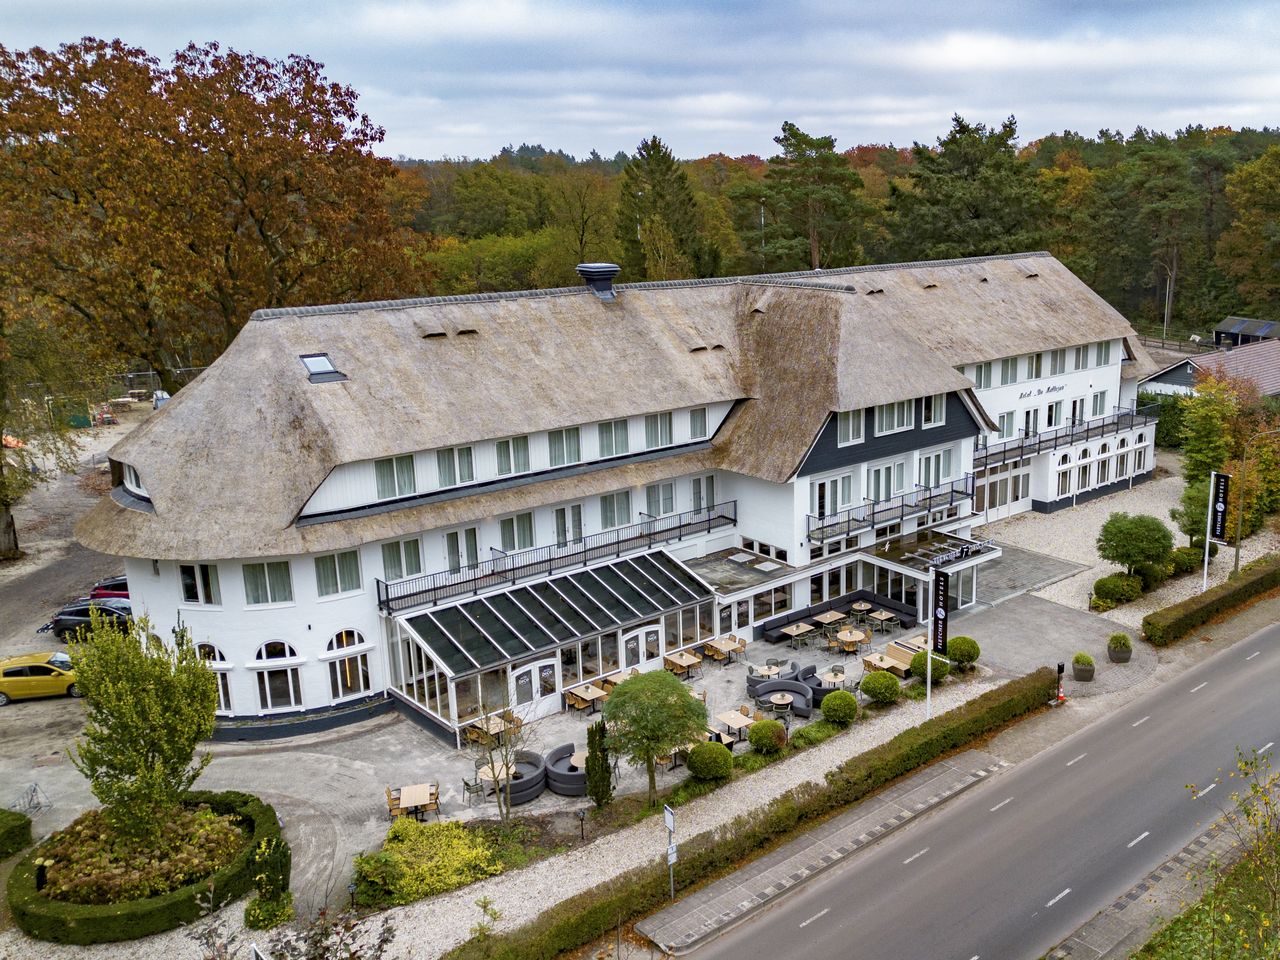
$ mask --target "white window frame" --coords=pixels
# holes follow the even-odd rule
[[[946,393],[939,393],[922,398],[921,405],[922,410],[921,425],[922,429],[926,429],[946,425]]]
[[[554,512],[554,520],[556,544],[559,548],[582,542],[583,538],[583,516],[581,503],[575,503],[556,508]]]
[[[652,517],[660,517],[672,515],[676,512],[675,484],[671,481],[664,481],[646,486],[646,512]]]
[[[1016,411],[1007,411],[999,415],[997,420],[998,426],[998,437],[1002,440],[1012,439],[1016,428]]]
[[[837,444],[841,447],[862,443],[864,439],[865,412],[864,407],[852,410],[837,412]]]
[[[218,699],[214,714],[225,715],[233,714],[229,677],[232,666],[219,648],[215,645],[206,641],[202,641],[197,644],[197,652],[206,665],[215,675],[217,679]],[[211,655],[206,655],[206,651],[210,651]]]
[[[992,363],[990,361],[981,363],[975,365],[973,378],[976,390],[987,389],[992,386]]]
[[[244,584],[246,607],[279,607],[293,604],[295,595],[292,586],[291,564],[287,559],[276,561],[262,561],[242,564],[242,579]],[[259,601],[250,600],[248,581],[248,569],[262,567],[263,582],[266,587],[268,599]],[[281,565],[285,568],[288,596],[278,598],[272,585],[269,567],[277,567]]]
[[[1080,370],[1087,369],[1089,365],[1088,360],[1089,348],[1087,344],[1075,347],[1073,361],[1075,370]]]
[[[355,594],[363,591],[363,582],[360,567],[359,550],[348,550],[319,555],[314,558],[317,596],[322,599]],[[323,592],[321,581],[321,567],[332,563],[333,582],[338,589]],[[350,580],[351,571],[348,567],[345,572],[339,558],[355,558],[355,579],[353,584]]]
[[[475,478],[473,448],[469,445],[439,449],[436,452],[437,485],[441,490],[474,482]]]
[[[416,472],[413,454],[384,458],[374,460],[376,499],[380,501],[394,499],[416,493]],[[387,491],[380,479],[380,467],[391,470],[390,482],[393,489]]]
[[[915,400],[904,400],[875,406],[875,436],[881,436],[888,435],[913,429]],[[891,418],[894,426],[886,429],[886,425]]]
[[[125,488],[130,492],[140,497],[149,499],[149,495],[146,490],[135,467],[129,464],[122,464],[122,478]]]
[[[1018,357],[1004,358],[1001,361],[1001,386],[1018,383]]]
[[[180,563],[178,567],[180,587],[182,594],[182,605],[187,606],[208,606],[221,607],[222,603],[221,597],[219,572],[216,564],[193,563],[187,564]],[[195,588],[196,596],[193,600],[187,593],[187,584],[183,577],[183,570],[191,570],[192,584]]]
[[[1038,352],[1026,355],[1026,378],[1028,381],[1042,378],[1043,368],[1042,362],[1043,354]]]
[[[1046,405],[1046,416],[1045,421],[1046,429],[1051,429],[1063,426],[1063,422],[1064,400],[1057,400]]]
[[[625,418],[616,420],[600,422],[598,428],[599,457],[604,458],[625,455],[629,453],[629,421]],[[621,439],[621,444],[617,443]]]
[[[1066,352],[1065,348],[1060,348],[1050,352],[1050,376],[1055,376],[1060,375],[1066,372]]]
[[[599,496],[600,516],[600,525],[602,530],[614,529],[632,524],[632,512],[630,490],[623,490]],[[625,507],[625,511],[618,510],[620,505]],[[620,516],[624,511],[626,516]]]
[[[1106,402],[1108,390],[1093,392],[1091,401],[1092,417],[1106,416]]]
[[[525,434],[496,441],[495,450],[498,476],[518,475],[529,472],[531,468],[531,464],[529,452],[529,437]]]
[[[420,575],[424,572],[422,543],[415,537],[381,543],[381,554],[384,576],[387,581],[392,581]],[[394,550],[399,572],[394,574],[387,561],[390,550]],[[416,570],[410,571],[410,546],[416,557]]]
[[[906,486],[906,461],[903,457],[898,459],[885,461],[867,466],[864,481],[864,489],[867,495],[867,499],[878,503],[887,501],[904,494]],[[887,469],[890,471],[888,489],[879,492],[888,494],[877,499],[872,497],[876,485],[872,480]]]
[[[442,536],[442,543],[447,569],[454,573],[474,567],[479,563],[479,531],[477,526],[468,526],[445,532]]]
[[[1097,342],[1095,349],[1095,366],[1105,366],[1110,364],[1111,348],[1111,340]]]
[[[533,548],[536,544],[536,532],[533,511],[525,511],[504,517],[499,521],[500,535],[500,546],[503,551],[509,553]]]
[[[361,632],[352,628],[347,628],[334,634],[329,641],[325,651],[317,658],[326,663],[329,682],[330,702],[335,704],[348,701],[368,695],[372,689],[372,677],[369,667],[368,655],[373,649],[373,645],[368,642]],[[335,687],[341,687],[338,672],[347,661],[355,661],[355,668],[364,685],[362,689],[343,694],[335,693]],[[333,648],[335,641],[344,634],[352,634],[357,638],[357,642],[340,647]]]
[[[301,709],[305,706],[300,680],[300,667],[306,660],[302,657],[298,656],[294,647],[286,641],[273,640],[260,645],[254,660],[247,666],[257,674],[258,701],[260,714],[277,713]],[[268,673],[282,671],[288,673],[288,684],[290,691],[290,703],[278,706],[273,703],[269,706],[263,701],[269,701],[270,690],[267,679]],[[268,644],[281,642],[289,652],[286,656],[274,658],[261,658],[262,652]]]
[[[668,412],[645,415],[645,439],[646,449],[656,449],[673,445],[672,413]]]
[[[952,448],[948,446],[923,453],[919,456],[917,467],[917,481],[919,485],[930,488],[952,481],[954,477],[953,473],[955,460]]]
[[[572,465],[582,461],[580,428],[576,427],[571,427],[549,431],[548,436],[549,461],[551,468]]]
[[[698,511],[708,510],[716,506],[715,474],[708,474],[703,476],[693,477],[691,481],[691,501],[693,510]]]
[[[697,440],[707,439],[709,435],[708,418],[708,410],[705,406],[690,409],[689,414],[690,440]]]

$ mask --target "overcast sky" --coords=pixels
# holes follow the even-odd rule
[[[329,77],[356,87],[364,110],[387,131],[382,153],[427,158],[491,155],[506,144],[537,143],[574,153],[632,151],[643,136],[658,132],[682,158],[715,153],[771,155],[781,122],[791,120],[810,132],[836,135],[839,144],[931,142],[946,131],[953,113],[990,124],[1016,114],[1023,142],[1066,128],[1090,134],[1104,127],[1130,132],[1138,124],[1169,131],[1188,125],[1280,125],[1280,33],[1275,2],[1099,0],[904,0],[870,3],[829,0],[771,3],[755,0],[313,0],[1,0],[0,42],[9,47],[54,46],[89,34],[141,45],[163,60],[188,41],[213,41],[272,57],[301,52],[326,63]]]

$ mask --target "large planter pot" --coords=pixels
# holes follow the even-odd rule
[[[1091,681],[1094,679],[1095,665],[1084,666],[1072,664],[1073,678],[1077,681]]]
[[[1132,648],[1120,649],[1108,647],[1108,656],[1110,661],[1116,663],[1126,663],[1130,661],[1132,654]]]

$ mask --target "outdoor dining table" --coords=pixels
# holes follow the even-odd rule
[[[781,667],[777,665],[768,665],[756,668],[756,672],[761,676],[767,678],[771,678],[777,676],[781,671]]]
[[[510,726],[507,720],[499,714],[494,714],[482,718],[471,725],[471,729],[481,732],[489,737],[500,739]]]
[[[569,688],[567,692],[569,692],[582,699],[590,703],[593,712],[598,709],[598,702],[607,696],[606,690],[591,683],[587,683],[577,687]]]
[[[500,781],[504,781],[511,778],[512,768],[501,764],[487,764],[476,769],[476,774],[477,778],[484,781],[496,783]],[[402,806],[403,804],[403,792],[402,794]]]
[[[742,731],[748,729],[754,722],[754,718],[743,714],[739,711],[730,711],[717,715],[717,721],[724,723],[729,730],[740,737]]]
[[[570,766],[580,770],[585,769],[587,758],[587,751],[575,751],[570,758]]]
[[[841,642],[842,648],[846,653],[852,653],[856,652],[858,647],[861,643],[866,642],[866,635],[860,631],[854,630],[842,630],[837,635],[837,639]]]
[[[678,669],[674,672],[683,672],[686,676],[700,661],[695,657],[690,654],[682,652],[668,653],[665,659],[668,664],[672,664]]]
[[[400,793],[399,804],[401,809],[417,818],[420,807],[431,807],[438,803],[438,785],[434,783],[423,783],[400,787]]]
[[[742,648],[741,641],[735,636],[731,636],[720,637],[708,642],[707,646],[715,649],[725,654],[731,659],[734,653],[739,652]]]
[[[872,609],[872,605],[865,601],[856,601],[851,605],[851,609],[854,614],[864,617]]]
[[[830,610],[816,615],[814,619],[825,626],[827,626],[845,619],[845,615],[834,610]]]
[[[789,706],[793,701],[793,696],[788,693],[775,693],[770,696],[770,702],[777,706]]]
[[[819,675],[819,678],[825,683],[832,686],[843,686],[846,679],[846,674],[828,671]]]
[[[805,634],[812,632],[815,628],[811,624],[804,622],[799,622],[782,628],[781,632],[791,638],[793,646],[799,646]]]
[[[876,621],[886,628],[889,622],[897,619],[897,615],[889,611],[883,610],[876,610],[869,615],[871,619]]]

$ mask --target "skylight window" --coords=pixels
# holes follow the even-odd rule
[[[322,353],[299,356],[307,372],[311,383],[345,380],[346,376],[336,369],[331,359],[327,353]]]

